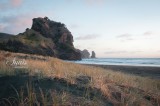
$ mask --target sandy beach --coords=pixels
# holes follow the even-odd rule
[[[139,76],[148,77],[156,79],[160,79],[160,67],[156,67],[144,66],[132,66],[118,65],[95,65],[91,64],[93,65],[89,64],[92,66],[99,67],[106,69],[110,69],[114,71],[118,71],[123,72],[129,74],[138,75]]]

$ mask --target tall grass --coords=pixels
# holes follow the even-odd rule
[[[69,83],[74,84],[78,84],[76,80],[79,76],[87,76],[92,77],[90,81],[86,86],[93,88],[99,89],[105,97],[108,100],[116,104],[121,103],[119,104],[126,105],[137,105],[137,103],[141,104],[148,103],[146,102],[148,101],[143,98],[146,94],[153,95],[159,100],[160,94],[160,81],[155,79],[151,79],[146,77],[142,77],[129,74],[125,74],[121,72],[116,72],[111,70],[107,70],[105,69],[92,66],[87,66],[63,61],[55,58],[49,57],[45,57],[41,56],[24,54],[18,53],[13,53],[1,51],[0,54],[0,74],[1,76],[10,75],[16,75],[18,70],[14,68],[6,65],[4,61],[7,57],[12,58],[16,57],[19,58],[25,58],[29,69],[25,69],[25,71],[28,71],[30,76],[38,76],[39,79],[48,78],[52,79],[55,78],[64,79]],[[27,84],[27,91],[28,95],[25,99],[23,93],[24,93],[23,89],[19,94],[19,102],[22,106],[26,104],[31,106],[33,103],[37,105],[43,104],[44,106],[48,103],[47,99],[48,99],[42,89],[39,89],[40,92],[41,102],[38,102],[37,99],[36,93],[35,93],[31,83],[29,81],[29,84]],[[66,101],[70,101],[67,99],[70,98],[66,92],[64,91],[60,97],[54,95],[54,93],[50,93],[50,98],[52,98],[52,103],[55,103],[52,105],[59,105],[61,99],[61,102],[63,106],[66,102],[66,104],[70,104]],[[117,95],[115,96],[120,95],[120,100],[115,97],[113,95],[114,92]],[[86,99],[86,96],[90,94],[88,90],[84,96]],[[95,100],[96,102],[94,103],[99,103]]]

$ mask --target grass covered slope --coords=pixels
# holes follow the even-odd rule
[[[1,42],[0,43],[0,49],[2,49],[8,51],[24,53],[29,53],[33,54],[40,53],[43,55],[47,55],[54,56],[55,54],[54,55],[53,50],[55,46],[55,45],[52,41],[51,39],[43,37],[42,35],[35,31],[31,29],[29,29],[24,32],[25,33],[20,33],[20,34],[15,36],[11,36],[8,40]]]
[[[0,105],[9,104],[7,105],[13,104],[25,106],[40,105],[48,106],[53,105],[53,106],[66,105],[73,105],[78,106],[76,105],[84,106],[88,105],[93,106],[101,106],[105,105],[110,106],[114,105],[135,106],[156,106],[160,105],[160,82],[159,80],[136,76],[119,72],[115,72],[111,70],[107,70],[99,68],[92,66],[88,66],[67,62],[54,58],[50,57],[46,57],[35,55],[31,55],[18,53],[14,53],[1,51],[0,54]],[[26,65],[25,63],[25,68],[15,68],[15,66],[21,66],[17,64],[11,65],[13,59],[20,60],[25,59]]]
[[[12,37],[13,36],[15,35],[13,35],[4,33],[0,33],[0,42],[3,42],[1,41],[6,40]]]

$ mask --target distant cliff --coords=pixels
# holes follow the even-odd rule
[[[83,50],[79,50],[80,54],[81,52],[81,57],[85,59],[88,58],[96,58],[96,54],[93,50],[91,53],[91,57],[89,51],[86,49]]]
[[[71,33],[66,27],[65,25],[59,22],[52,21],[46,17],[42,18],[35,18],[33,19],[33,23],[31,29],[27,28],[26,31],[15,36],[12,36],[8,34],[0,33],[0,49],[9,51],[16,52],[26,53],[44,55],[49,56],[53,56],[61,59],[70,60],[81,60],[81,53],[74,47],[73,42],[73,37]]]
[[[90,58],[90,52],[89,54],[88,50],[84,49],[83,51],[80,51],[82,59],[83,58]]]

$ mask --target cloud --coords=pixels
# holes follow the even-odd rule
[[[12,9],[17,7],[21,5],[23,1],[24,0],[11,0],[4,2],[2,1],[0,5],[0,9],[1,11],[4,10]]]
[[[127,53],[127,51],[109,51],[105,52],[105,54],[116,54]]]
[[[151,36],[160,35],[160,33],[158,32],[147,31],[143,33],[143,36]]]
[[[77,40],[85,40],[94,39],[100,36],[101,35],[95,34],[88,34],[90,35],[81,36],[74,38]]]
[[[126,41],[135,40],[133,39],[131,34],[125,33],[126,34],[122,34],[117,36],[116,37],[122,41]]]
[[[77,24],[71,24],[69,27],[73,29],[75,29],[79,27]]]
[[[155,34],[153,32],[149,31],[146,32],[145,31],[143,35],[145,36],[149,36]]]
[[[43,17],[46,16],[42,13],[36,13],[32,14],[34,13],[30,13],[28,14],[22,14],[16,15],[12,16],[14,15],[0,17],[0,21],[1,25],[0,28],[1,26],[0,31],[2,32],[14,34],[17,34],[21,32],[25,31],[26,28],[30,28],[32,24],[32,19],[36,17],[40,17],[39,16]]]
[[[101,6],[105,4],[106,0],[80,0],[81,2],[88,6]],[[69,3],[78,2],[75,0],[65,0],[65,1],[67,4]]]
[[[6,3],[1,3],[0,6],[0,10],[4,10],[9,8],[9,5]]]
[[[105,0],[84,0],[87,4],[92,5],[100,5],[104,4]]]
[[[157,39],[158,36],[160,36],[160,32],[159,31],[155,32],[157,31],[147,31],[142,34],[141,35],[144,39],[148,39],[149,40],[153,39]]]
[[[129,53],[130,54],[144,52],[142,51],[128,51],[123,50],[119,51],[108,51],[104,53],[107,54],[124,54]]]
[[[32,21],[32,16],[30,15],[18,15],[16,16],[5,16],[0,18],[0,22],[4,24],[2,25],[4,25],[2,30],[0,30],[7,33],[11,33],[15,34],[21,32],[23,29],[23,32],[26,28],[27,27],[31,25]]]
[[[16,7],[21,5],[22,4],[22,0],[11,0],[11,2],[12,6],[16,6]]]
[[[127,33],[119,35],[118,34],[117,38],[127,38],[133,36],[130,34]]]
[[[80,0],[87,4],[91,5],[95,4],[93,5],[101,4],[105,4],[103,3],[107,0]],[[64,0],[68,3],[69,2],[70,3],[75,1],[77,0]]]
[[[0,31],[3,31],[4,27],[4,25],[0,25]]]

